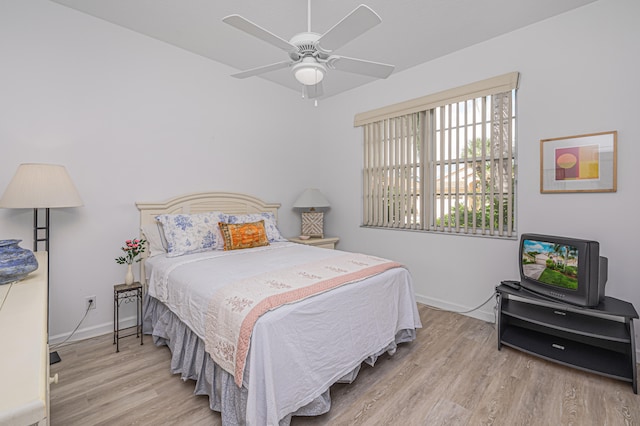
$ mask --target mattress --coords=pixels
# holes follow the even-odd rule
[[[229,389],[225,392],[240,392],[245,400],[234,411],[235,422],[242,424],[282,424],[291,414],[328,396],[327,390],[335,381],[352,376],[362,362],[387,351],[393,352],[397,343],[415,339],[415,329],[421,327],[410,274],[405,268],[395,268],[381,274],[328,291],[265,313],[256,323],[253,331],[241,389]],[[285,242],[263,247],[231,251],[211,251],[172,258],[162,255],[146,259],[148,281],[147,306],[153,306],[153,310],[166,309],[201,342],[205,337],[207,303],[220,288],[260,274],[309,262],[341,256],[344,252]],[[232,381],[225,380],[225,386],[238,388]],[[230,417],[224,412],[223,419]]]

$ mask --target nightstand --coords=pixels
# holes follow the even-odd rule
[[[338,237],[328,237],[322,238],[312,237],[306,240],[303,240],[297,237],[289,238],[289,241],[300,244],[308,245],[323,248],[335,249],[335,245],[338,243],[339,239]]]
[[[135,335],[140,338],[140,344],[143,345],[143,333],[142,326],[143,322],[142,317],[142,286],[140,282],[135,282],[129,285],[125,284],[120,284],[114,285],[114,343],[116,346],[116,352],[119,352],[119,340],[123,338]],[[124,329],[120,329],[119,310],[121,303],[133,303],[136,302],[136,325]],[[132,332],[123,336],[120,335],[120,332],[126,330],[135,328],[135,333]]]

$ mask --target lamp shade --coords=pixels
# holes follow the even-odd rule
[[[0,201],[0,207],[5,208],[53,208],[78,207],[84,205],[78,192],[64,166],[59,165],[30,163],[20,165],[13,178],[7,187]]]
[[[325,196],[317,189],[313,188],[309,188],[304,191],[296,200],[293,206],[295,208],[327,208],[331,206]]]

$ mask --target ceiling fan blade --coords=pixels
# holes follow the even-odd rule
[[[287,41],[239,15],[230,15],[222,19],[222,21],[242,31],[260,39],[287,52],[297,52],[297,47]]]
[[[378,78],[387,78],[392,73],[395,68],[395,66],[387,64],[340,56],[331,56],[328,60],[329,67],[338,70],[353,73],[365,75]]]
[[[320,97],[324,94],[322,82],[320,82],[315,85],[310,86],[306,85],[304,87],[304,93],[306,98],[308,99],[312,99]]]
[[[234,74],[231,76],[233,77],[241,79],[249,77],[254,76],[276,70],[289,67],[292,62],[290,61],[284,61],[251,69]]]
[[[360,5],[320,37],[317,42],[318,48],[326,53],[332,52],[365,32],[376,25],[382,22],[381,18],[370,8],[365,5]]]

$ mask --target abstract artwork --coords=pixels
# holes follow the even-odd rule
[[[541,149],[540,189],[542,193],[567,192],[615,192],[617,184],[616,177],[616,153],[617,131],[606,132],[541,140],[540,151]]]
[[[589,145],[591,146],[561,148],[555,149],[556,169],[556,180],[568,180],[595,179],[599,178],[599,145]]]

